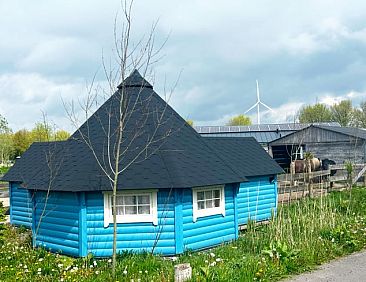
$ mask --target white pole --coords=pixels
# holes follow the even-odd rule
[[[256,80],[257,92],[257,104],[258,102],[257,107],[257,124],[260,125],[260,111],[259,106],[260,102],[259,91],[259,87],[258,80]]]

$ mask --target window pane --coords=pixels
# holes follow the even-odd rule
[[[204,198],[204,192],[197,192],[197,200],[203,200]]]
[[[124,213],[124,207],[122,206],[120,207],[116,207],[116,212],[117,210],[116,214],[119,215],[123,215]]]
[[[214,206],[216,207],[220,207],[220,199],[215,199],[214,202]]]
[[[137,214],[137,207],[135,206],[125,206],[125,211],[126,215],[133,214]]]
[[[138,209],[138,214],[150,214],[150,207],[149,205],[145,205],[143,206],[139,206]]]
[[[139,205],[142,204],[150,204],[150,196],[148,195],[144,195],[142,196],[138,196],[138,201]]]
[[[207,200],[206,203],[206,208],[212,208],[213,206],[213,200]]]
[[[136,196],[124,196],[125,205],[136,205]]]
[[[208,191],[205,191],[205,199],[212,199],[212,190]]]
[[[214,198],[220,198],[220,190],[214,190]]]
[[[117,206],[122,205],[123,205],[123,196],[116,196],[116,202]]]
[[[205,208],[204,201],[199,201],[198,203],[197,201],[198,209],[199,210],[204,209]]]

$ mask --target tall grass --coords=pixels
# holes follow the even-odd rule
[[[148,254],[122,254],[118,259],[117,267],[118,281],[173,281],[173,266],[177,263],[189,262],[193,269],[192,281],[275,281],[292,274],[300,273],[330,259],[362,249],[366,244],[366,188],[340,192],[333,192],[328,196],[324,196],[314,199],[305,199],[281,206],[269,224],[258,226],[250,221],[246,231],[241,232],[240,237],[237,241],[209,250],[201,252],[187,252],[180,256],[175,261]],[[0,281],[62,281],[113,281],[110,266],[108,259],[98,260],[90,256],[84,259],[74,259],[48,253],[46,250],[39,249],[33,250],[27,241],[21,241],[17,230],[8,228],[5,234],[5,243],[0,245]]]

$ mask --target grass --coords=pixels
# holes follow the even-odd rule
[[[174,264],[188,262],[192,265],[193,273],[192,281],[275,281],[287,276],[303,272],[331,259],[360,250],[366,246],[366,189],[356,188],[351,191],[333,192],[328,196],[315,199],[306,199],[279,208],[278,213],[268,225],[256,226],[250,222],[247,231],[241,233],[239,240],[207,251],[194,253],[187,252],[177,258],[175,262],[171,260],[148,254],[139,254],[123,253],[118,257],[117,274],[117,281],[173,281]],[[109,259],[98,260],[90,256],[83,259],[75,259],[59,255],[52,254],[43,249],[32,249],[29,237],[25,236],[24,230],[7,227],[4,236],[4,243],[0,245],[0,281],[112,281],[111,274],[111,264]]]
[[[11,167],[0,166],[0,175],[5,174],[10,168]]]

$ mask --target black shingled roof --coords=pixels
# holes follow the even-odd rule
[[[228,163],[233,166],[237,173],[243,173],[247,177],[279,174],[284,172],[280,166],[269,155],[256,140],[252,137],[205,137],[205,140],[209,146],[215,150],[218,155]]]
[[[206,143],[204,139],[190,126],[154,91],[152,86],[135,70],[119,87],[118,91],[107,100],[67,141],[52,143],[37,143],[32,146],[2,179],[6,181],[21,181],[27,189],[47,190],[50,186],[53,191],[104,191],[111,190],[111,183],[97,164],[92,152],[83,140],[82,135],[88,134],[91,143],[98,158],[107,165],[106,153],[108,149],[106,133],[110,127],[113,134],[118,124],[117,116],[120,108],[120,97],[124,97],[124,106],[132,110],[126,114],[126,125],[123,132],[123,143],[120,150],[127,150],[119,165],[123,167],[136,157],[136,161],[120,174],[118,189],[175,188],[185,188],[247,181],[244,173],[236,170],[225,162],[221,156]],[[146,143],[149,139],[152,144],[140,155],[141,149]],[[116,136],[112,134],[112,144]]]

